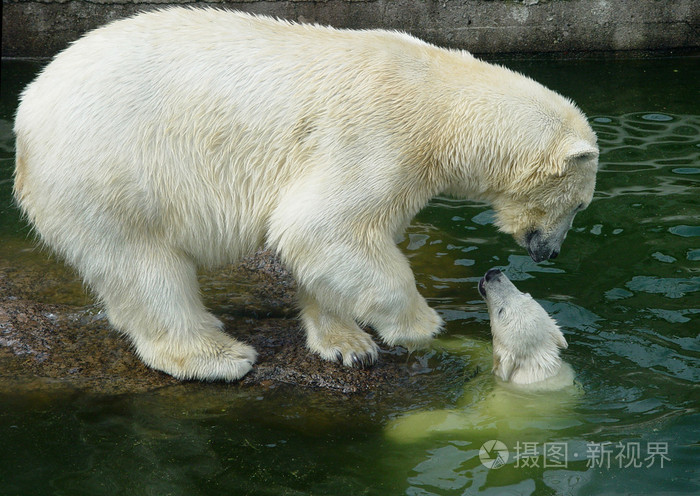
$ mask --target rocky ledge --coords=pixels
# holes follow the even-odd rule
[[[96,305],[80,306],[41,303],[32,298],[34,287],[54,284],[59,288],[62,281],[48,281],[45,273],[22,270],[21,278],[16,270],[0,267],[0,391],[54,388],[110,394],[148,391],[181,383],[168,375],[149,369],[139,361],[124,338],[110,327],[104,315]],[[303,332],[295,315],[294,303],[295,285],[291,276],[269,252],[261,252],[239,264],[202,278],[205,283],[208,277],[216,278],[217,285],[237,285],[245,289],[237,292],[239,296],[222,311],[215,311],[230,334],[255,347],[259,354],[258,362],[252,372],[239,381],[237,388],[273,388],[284,384],[304,388],[317,388],[341,394],[371,394],[402,389],[422,388],[439,379],[418,355],[410,358],[400,349],[384,350],[377,365],[367,369],[353,369],[324,361],[305,350]],[[208,304],[218,304],[216,295],[206,296]]]

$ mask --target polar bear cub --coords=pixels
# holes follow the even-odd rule
[[[568,364],[563,363],[560,357],[560,350],[569,347],[558,325],[540,305],[529,294],[520,292],[506,276],[499,269],[490,269],[480,281],[478,287],[479,292],[485,300],[489,311],[493,348],[493,373],[502,380],[517,385],[529,386],[539,389],[559,389],[573,383],[573,372]]]
[[[494,205],[498,228],[508,233],[537,261],[556,257],[577,212],[587,207],[593,197],[598,157],[596,138],[584,115],[571,101],[521,75],[477,59],[467,52],[441,49],[405,34],[378,30],[353,31],[298,24],[215,9],[172,8],[135,15],[90,32],[55,57],[23,92],[15,121],[16,147],[15,198],[44,243],[75,267],[106,308],[110,323],[129,338],[145,364],[179,378],[236,380],[248,372],[256,359],[255,349],[222,332],[222,323],[205,308],[199,293],[196,269],[231,263],[265,245],[274,250],[296,278],[307,347],[322,358],[350,365],[370,364],[378,358],[378,345],[359,325],[371,327],[386,345],[425,346],[441,328],[442,320],[419,293],[408,262],[395,243],[416,213],[439,192]]]
[[[490,269],[479,282],[478,291],[487,302],[492,332],[492,351],[480,340],[469,339],[461,343],[446,341],[447,348],[455,348],[456,352],[465,354],[470,360],[470,364],[478,369],[486,366],[490,358],[493,375],[481,374],[466,383],[464,392],[456,407],[451,409],[411,412],[389,423],[386,430],[387,437],[399,442],[412,442],[432,435],[460,433],[473,437],[491,432],[501,440],[516,436],[524,430],[561,428],[570,425],[581,390],[574,383],[574,372],[571,366],[560,359],[560,350],[567,347],[567,342],[557,324],[529,294],[521,293],[500,270]]]

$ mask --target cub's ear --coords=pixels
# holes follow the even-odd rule
[[[578,141],[569,146],[563,159],[555,164],[552,174],[556,177],[562,177],[568,168],[579,163],[597,159],[599,152],[598,148],[585,141]]]

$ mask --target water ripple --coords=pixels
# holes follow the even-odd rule
[[[686,176],[699,173],[695,167],[700,159],[700,117],[693,115],[671,115],[655,113],[631,113],[618,116],[600,116],[592,119],[592,124],[598,135],[601,148],[604,152],[601,158],[602,169],[606,172],[626,172],[641,171],[670,166],[675,166],[671,171],[675,175]]]

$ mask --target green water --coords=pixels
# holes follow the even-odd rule
[[[582,392],[556,413],[557,422],[549,422],[549,413],[537,413],[521,427],[473,428],[430,434],[409,442],[389,436],[393,424],[420,413],[448,409],[468,415],[464,402],[491,379],[486,375],[465,385],[451,380],[440,390],[426,390],[413,397],[334,398],[318,392],[289,390],[245,391],[234,385],[189,383],[147,394],[112,396],[15,391],[0,398],[0,494],[114,495],[119,494],[185,495],[208,494],[316,495],[599,494],[700,494],[700,413],[700,127],[700,57],[681,58],[566,60],[525,59],[501,61],[574,99],[589,116],[601,145],[601,166],[595,198],[589,209],[579,214],[557,260],[535,265],[510,238],[495,231],[488,207],[438,197],[414,221],[401,245],[412,262],[420,289],[447,322],[443,348],[419,353],[410,360],[428,360],[434,373],[457,378],[474,343],[482,345],[490,340],[486,308],[475,290],[478,279],[489,267],[501,267],[522,290],[530,292],[560,322],[570,346],[563,357],[574,367]],[[19,89],[32,78],[36,64],[3,63],[0,132],[0,265],[51,271],[66,279],[61,288],[37,288],[37,300],[90,305],[71,272],[34,250],[10,203],[13,142],[11,122]],[[489,469],[481,463],[478,449],[490,439],[505,443],[509,459],[503,468]],[[541,396],[537,408],[556,408],[558,398]]]

